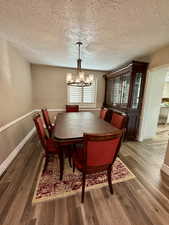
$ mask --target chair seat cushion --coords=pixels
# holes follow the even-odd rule
[[[48,138],[46,141],[46,143],[47,151],[53,153],[58,153],[59,151],[59,150],[56,144],[53,140],[54,139]]]

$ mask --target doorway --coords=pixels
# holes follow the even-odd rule
[[[142,114],[141,115],[140,126],[140,130],[138,138],[138,141],[142,141],[146,139],[151,139],[155,137],[157,132],[159,118],[160,112],[160,106],[163,95],[163,93],[166,77],[168,73],[169,69],[169,66],[164,66],[166,67],[151,69],[153,70],[148,71],[144,97]]]
[[[163,90],[162,95],[160,106],[160,111],[158,121],[157,131],[156,134],[163,139],[168,138],[169,130],[169,72],[167,72],[167,74],[165,78]]]

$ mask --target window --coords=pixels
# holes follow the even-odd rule
[[[71,104],[87,105],[88,104],[94,106],[96,102],[96,80],[94,80],[91,86],[87,87],[80,87],[68,86],[68,103]]]

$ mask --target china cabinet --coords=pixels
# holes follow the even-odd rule
[[[128,119],[126,136],[127,140],[136,140],[138,135],[140,118],[141,111],[146,77],[146,73],[148,65],[148,63],[135,61],[134,61],[122,67],[112,71],[107,72],[104,76],[106,85],[105,88],[105,97],[104,101],[103,106],[113,111],[117,111],[127,115]]]

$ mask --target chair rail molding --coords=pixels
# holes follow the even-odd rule
[[[33,127],[30,131],[22,140],[15,148],[8,156],[0,165],[0,176],[1,176],[12,162],[17,155],[29,139],[34,133],[35,131],[35,127]]]
[[[88,108],[80,107],[81,112],[82,111],[87,111],[85,110],[92,111],[98,111],[101,109],[99,108]],[[49,112],[65,112],[65,108],[57,108],[55,109],[48,109]],[[35,109],[34,112],[41,112],[41,109]]]
[[[0,126],[0,133],[4,131],[18,122],[22,120],[32,114],[36,112],[41,112],[41,109],[37,109],[33,110],[30,112],[12,121],[2,126]],[[83,111],[89,110],[90,111],[98,111],[101,109],[99,108],[87,108],[81,107],[80,110]],[[63,112],[66,110],[63,108],[57,108],[55,109],[48,109],[48,111],[53,112]]]
[[[0,133],[4,131],[18,122],[22,120],[35,112],[35,110],[32,110],[32,111],[16,119],[12,121],[7,124],[0,127]]]

